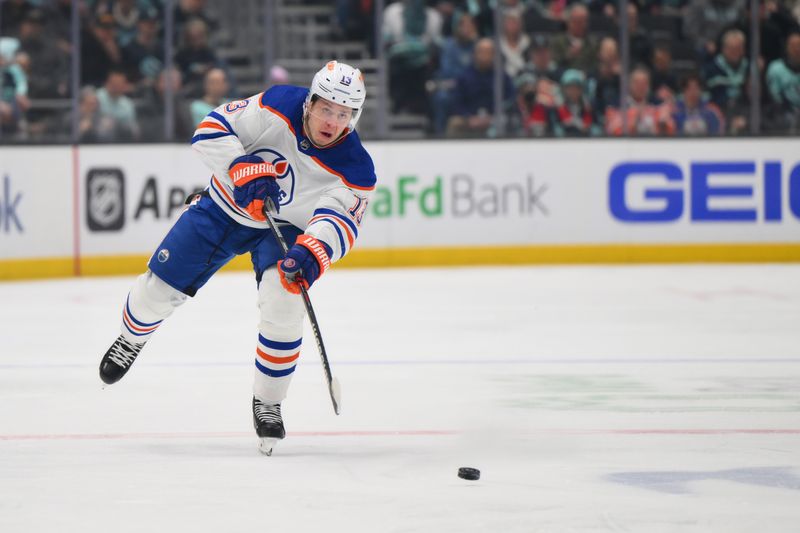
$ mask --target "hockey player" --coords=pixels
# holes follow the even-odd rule
[[[213,173],[208,187],[194,199],[162,241],[148,263],[148,270],[137,278],[123,306],[121,333],[100,362],[100,378],[109,385],[124,377],[149,338],[172,312],[200,289],[215,272],[237,255],[250,252],[257,282],[260,314],[252,405],[254,424],[263,452],[270,453],[273,442],[286,436],[279,406],[286,396],[299,354],[305,312],[299,286],[309,287],[334,263],[346,255],[354,246],[369,197],[376,181],[373,163],[355,131],[366,97],[363,76],[357,68],[331,60],[314,76],[310,89],[280,85],[244,100],[234,101],[216,108],[198,125],[191,144]],[[284,256],[266,221],[264,209],[270,207],[290,249]]]

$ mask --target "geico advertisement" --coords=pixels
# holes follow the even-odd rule
[[[662,241],[713,242],[800,242],[800,143],[795,140],[712,140],[664,142],[648,149],[646,143],[638,143],[641,149],[634,150],[613,162],[604,174],[607,215],[621,237]]]
[[[81,248],[82,255],[136,254],[149,253],[157,245],[183,210],[185,200],[192,192],[205,188],[209,180],[210,172],[189,147],[170,145],[81,147],[80,156]]]
[[[768,139],[762,140],[716,140],[542,141],[403,143],[376,144],[373,150],[379,179],[365,222],[362,245],[372,246],[617,243],[800,242],[800,142]]]
[[[73,179],[71,150],[67,148],[15,147],[0,149],[0,259],[39,257],[63,257],[71,255],[73,250]]]

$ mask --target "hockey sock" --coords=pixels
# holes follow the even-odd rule
[[[127,297],[123,308],[121,332],[124,337],[131,342],[142,344],[147,341],[165,319],[171,315],[175,308],[183,304],[188,297],[170,286],[148,270],[148,271],[138,277]]]

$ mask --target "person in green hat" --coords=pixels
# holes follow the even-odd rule
[[[595,112],[585,94],[586,77],[582,71],[575,69],[567,69],[562,76],[560,82],[563,100],[556,110],[556,120],[554,126],[554,134],[559,137],[583,137],[599,135],[600,129],[596,122]]]

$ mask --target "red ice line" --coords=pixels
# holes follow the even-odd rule
[[[774,434],[800,435],[800,429],[745,428],[741,429],[693,429],[544,429],[527,432],[534,434],[567,435],[712,435],[753,434],[757,435]],[[34,434],[0,435],[0,441],[45,440],[115,440],[156,438],[161,439],[200,438],[237,438],[251,436],[251,432],[206,432],[184,433],[151,433],[144,432],[140,433],[57,434]],[[295,437],[344,437],[413,436],[450,436],[464,433],[456,430],[388,430],[384,431],[304,431],[290,432],[289,435]]]
[[[182,438],[235,438],[251,436],[252,432],[204,432],[168,433],[144,432],[142,433],[111,433],[89,434],[38,434],[0,435],[0,440],[110,440],[159,438],[163,439]],[[301,437],[307,437],[376,436],[430,436],[453,435],[460,433],[456,431],[440,430],[400,430],[396,431],[305,431],[289,432],[288,436]]]

